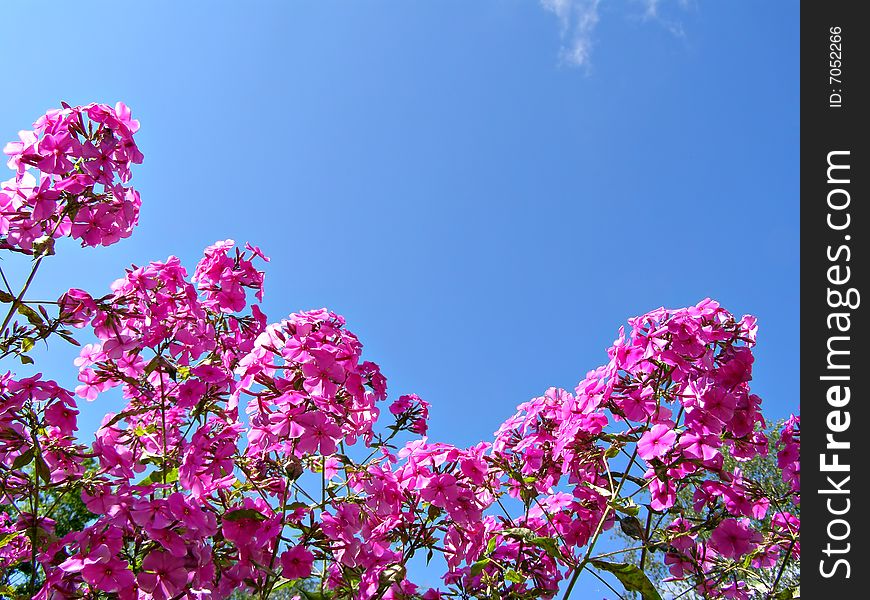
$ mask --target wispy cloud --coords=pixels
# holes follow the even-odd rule
[[[546,10],[555,14],[560,21],[563,44],[561,51],[562,59],[568,63],[577,66],[587,66],[590,58],[593,41],[592,37],[599,20],[599,6],[600,0],[541,0],[541,4]]]
[[[541,6],[558,18],[560,24],[562,43],[560,58],[569,65],[589,68],[592,50],[596,40],[594,36],[600,17],[600,0],[540,0]],[[684,37],[685,33],[681,22],[673,17],[663,15],[662,6],[666,0],[634,0],[628,10],[629,16],[661,25],[676,37]],[[690,8],[694,0],[675,0],[679,7],[684,10]]]
[[[645,21],[654,22],[665,28],[669,32],[676,37],[681,38],[685,38],[685,31],[681,21],[671,15],[667,15],[662,9],[663,0],[640,0],[644,6],[644,12],[641,18]],[[691,6],[691,0],[677,0],[678,7],[683,10],[688,10]]]

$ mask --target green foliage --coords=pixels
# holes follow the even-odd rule
[[[55,521],[55,537],[60,538],[74,531],[80,531],[93,521],[96,516],[88,510],[81,497],[81,484],[75,486],[53,487],[41,491],[39,497],[40,506],[51,507],[45,515]],[[0,582],[0,598],[27,598],[32,568],[28,561],[14,567],[4,570]],[[87,458],[84,463],[86,468],[86,475],[96,471],[96,460]],[[14,517],[16,511],[12,506],[0,505],[0,511]],[[42,574],[38,572],[36,584],[41,585]],[[24,468],[26,472],[35,467]]]
[[[614,574],[617,579],[621,582],[627,591],[633,592],[637,592],[643,600],[662,600],[661,596],[645,573],[636,565],[625,563],[615,563],[599,560],[590,561],[594,567]]]

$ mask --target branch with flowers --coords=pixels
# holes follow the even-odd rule
[[[629,320],[608,352],[607,363],[587,374],[573,392],[554,388],[520,406],[489,440],[464,449],[426,438],[430,404],[412,393],[388,401],[386,380],[341,316],[324,309],[300,312],[271,324],[261,310],[266,257],[258,247],[226,240],[208,247],[190,277],[178,257],[130,269],[102,296],[71,288],[55,302],[32,301],[27,294],[41,263],[55,253],[55,240],[70,237],[85,247],[113,244],[130,235],[138,220],[140,196],[129,184],[133,166],[144,160],[134,140],[139,124],[121,103],[113,107],[95,104],[50,110],[4,149],[14,176],[0,186],[0,251],[30,256],[30,271],[17,289],[2,272],[0,357],[29,365],[36,342],[85,343],[75,363],[79,385],[72,391],[43,376],[0,375],[0,577],[7,595],[40,598],[226,598],[239,591],[263,600],[286,591],[301,598],[361,599],[570,598],[582,573],[598,578],[619,597],[619,586],[648,600],[662,598],[643,568],[653,553],[664,557],[674,582],[698,597],[791,598],[797,593],[780,575],[800,558],[799,517],[789,507],[799,506],[800,417],[790,418],[779,440],[778,464],[789,491],[778,494],[723,463],[723,449],[740,462],[768,452],[760,399],[749,390],[757,325],[751,315],[737,319],[711,299],[680,310],[659,309]],[[126,404],[122,412],[106,414],[92,442],[76,436],[79,404],[119,394]],[[80,496],[93,517],[86,525],[59,536],[52,513],[63,496]],[[410,571],[413,557],[421,557],[442,576],[438,588],[418,588]],[[632,548],[603,553],[597,546],[615,524],[637,544]],[[691,514],[676,503],[677,494],[693,496]],[[638,565],[619,560],[630,549],[641,552]],[[12,572],[28,574],[24,581],[10,582]]]

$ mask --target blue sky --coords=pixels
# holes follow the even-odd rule
[[[192,269],[203,247],[219,239],[250,240],[270,254],[265,311],[274,321],[296,310],[326,306],[343,314],[388,377],[391,394],[415,392],[432,403],[431,438],[463,445],[487,438],[516,405],[554,385],[572,389],[588,370],[599,365],[623,320],[662,305],[678,307],[712,296],[735,314],[754,313],[761,322],[753,386],[773,419],[798,409],[799,241],[798,3],[790,2],[615,2],[507,0],[450,2],[150,2],[133,9],[111,2],[78,2],[75,12],[53,2],[0,4],[7,73],[5,94],[0,95],[0,139],[10,140],[45,110],[60,102],[125,101],[143,125],[137,138],[146,158],[133,177],[144,201],[140,226],[132,238],[108,249],[82,250],[67,242],[47,265],[34,293],[55,297],[68,286],[104,291],[127,265],[179,255]],[[58,351],[44,368],[62,380],[72,375],[71,354]],[[92,429],[103,407],[85,407],[84,427]]]

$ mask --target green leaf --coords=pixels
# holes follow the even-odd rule
[[[8,532],[0,535],[0,548],[2,548],[15,539],[21,535],[22,535],[22,532],[14,531],[12,532]]]
[[[639,514],[640,507],[635,504],[631,499],[627,498],[619,497],[608,503],[610,507],[619,512],[635,517]]]
[[[236,509],[229,512],[222,516],[223,520],[234,521],[245,519],[252,519],[262,521],[266,519],[264,515],[258,511],[253,509]]]
[[[51,474],[49,468],[47,464],[42,456],[38,456],[35,465],[35,469],[38,476],[41,479],[46,483],[50,483]]]
[[[536,535],[533,530],[523,527],[505,529],[500,532],[503,536],[524,541],[530,544],[544,549],[549,556],[558,559],[562,557],[555,539]],[[494,538],[488,543],[492,546],[492,550],[487,549],[487,553],[491,553],[495,548]]]
[[[773,596],[774,600],[796,600],[800,598],[800,586],[796,584],[796,586],[783,590]]]
[[[68,333],[61,331],[57,331],[56,333],[67,342],[72,344],[76,346],[82,345],[73,337]]]
[[[529,540],[534,537],[535,537],[535,533],[531,529],[524,527],[518,527],[516,528],[511,528],[505,529],[500,532],[503,536],[515,539],[525,540]]]
[[[137,485],[147,485],[164,483],[163,469],[159,469],[152,472],[140,481],[135,484]],[[170,483],[177,481],[179,476],[177,468],[171,468],[166,471],[165,482]]]
[[[39,330],[43,331],[46,326],[43,320],[37,312],[32,308],[24,304],[20,304],[16,311],[25,316],[27,320]]]
[[[146,413],[155,409],[154,407],[148,406],[127,410],[117,414],[108,421],[103,427],[106,428],[113,426],[121,420],[131,416],[134,416]]]
[[[508,581],[518,584],[521,584],[527,579],[518,572],[510,567],[504,574],[504,578]]]
[[[282,590],[286,590],[295,593],[300,593],[300,590],[296,589],[299,584],[299,579],[283,579],[283,581],[272,588],[271,593],[273,594]],[[276,594],[276,597],[284,597],[284,594]]]
[[[646,533],[644,527],[636,517],[632,516],[627,516],[619,519],[620,528],[623,533],[636,540],[646,541]]]
[[[592,560],[591,562],[596,568],[613,573],[616,578],[621,582],[627,591],[636,592],[640,593],[642,600],[662,600],[660,595],[646,575],[641,569],[634,565],[626,563],[614,563],[598,560]]]
[[[552,558],[558,560],[564,558],[559,550],[558,544],[555,539],[547,537],[534,537],[528,540],[531,544],[541,548]]]
[[[21,341],[21,348],[22,352],[28,352],[35,347],[35,341],[30,338],[23,338]]]
[[[604,453],[605,458],[613,458],[619,455],[620,450],[623,444],[617,442],[613,442],[607,449]]]
[[[583,484],[599,493],[601,496],[608,497],[612,496],[612,491],[608,489],[598,486],[584,480]]]
[[[144,370],[144,373],[146,376],[151,374],[159,365],[161,361],[161,356],[157,355],[147,364]]]
[[[17,470],[29,464],[33,460],[34,452],[33,448],[29,448],[29,449],[17,457],[11,466],[12,470]]]
[[[55,254],[54,244],[55,246],[54,238],[49,235],[44,235],[33,241],[32,246],[34,259],[44,256],[50,256]]]
[[[150,424],[144,427],[140,424],[137,424],[135,428],[132,429],[132,434],[136,437],[141,437],[152,434],[157,431],[156,424]]]
[[[613,505],[614,509],[627,515],[636,517],[639,514],[640,508],[639,506],[633,504],[631,505],[622,506],[618,505]]]
[[[15,297],[11,294],[7,292],[3,291],[0,291],[0,303],[10,303],[14,301]]]
[[[472,564],[471,569],[471,575],[474,576],[478,575],[493,561],[489,558],[483,558]]]

